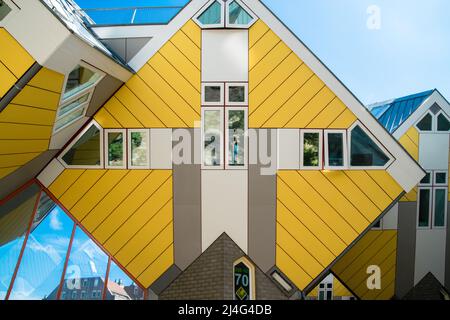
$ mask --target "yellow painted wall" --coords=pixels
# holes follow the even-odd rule
[[[50,139],[52,134],[53,126],[58,106],[64,80],[64,76],[46,68],[42,68],[30,81],[25,87],[0,114],[0,179],[10,174],[24,165],[48,149]]]
[[[173,215],[172,170],[83,170],[67,169],[50,185],[49,190],[86,230],[142,285],[147,288],[174,263],[173,244]]]
[[[340,259],[332,269],[333,273],[337,275],[360,298],[364,300],[389,300],[394,296],[395,292],[396,256],[397,250],[397,231],[393,230],[386,230],[382,231],[370,231],[347,253]],[[366,283],[368,276],[367,267],[371,265],[378,265],[381,269],[381,290],[369,290]]]
[[[354,115],[343,103],[284,42],[259,19],[249,30],[249,127],[254,128],[348,128],[357,119]]]
[[[5,28],[0,28],[0,100],[8,91],[25,73],[33,64],[35,61],[27,52],[8,32]]]
[[[354,242],[357,237],[404,191],[386,171],[333,171],[329,172],[311,171],[279,171],[277,179],[277,209],[276,264],[300,289],[304,289],[350,245]]]
[[[201,30],[194,22],[190,20],[121,88],[98,112],[95,116],[95,120],[104,128],[162,128],[166,127],[173,128],[193,128],[195,121],[200,121],[201,83],[200,61],[201,57]]]

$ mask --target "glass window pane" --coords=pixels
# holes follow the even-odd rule
[[[357,126],[351,131],[351,166],[379,166],[381,167],[387,164],[389,160],[389,158],[378,146],[363,130],[361,127]]]
[[[238,102],[244,103],[246,99],[245,98],[245,87],[243,86],[230,86],[228,87],[229,95],[229,102],[236,103],[240,103]]]
[[[206,86],[204,87],[205,93],[205,102],[215,102],[220,103],[221,101],[221,86]]]
[[[148,166],[148,161],[149,154],[148,145],[149,142],[148,137],[148,132],[131,132],[131,165],[136,167],[143,166]]]
[[[100,165],[100,131],[95,125],[91,125],[91,126],[78,140],[71,148],[62,158],[68,165],[91,166]]]
[[[33,222],[33,229],[29,236],[24,253],[13,288],[10,299],[19,300],[31,300],[56,299],[56,295],[61,279],[68,248],[73,228],[73,221],[58,207],[54,207],[49,213],[44,216],[36,216]]]
[[[245,151],[245,114],[244,110],[229,110],[228,114],[229,150],[228,162],[230,166],[245,166],[245,157],[244,155]]]
[[[431,182],[431,173],[429,172],[427,172],[425,176],[421,181],[420,183],[423,184],[430,184]]]
[[[320,154],[320,143],[319,138],[320,140],[320,134],[318,133],[305,132],[303,135],[304,140],[303,141],[303,165],[306,167],[317,167],[321,164],[319,162]]]
[[[325,298],[324,291],[319,291],[319,295],[318,299],[320,300],[324,300]]]
[[[113,167],[124,167],[124,136],[122,132],[108,132],[107,136],[108,146],[108,166]]]
[[[10,8],[5,2],[1,1],[0,2],[0,21],[1,21],[8,15],[11,10]]]
[[[64,100],[85,89],[96,83],[101,77],[101,75],[87,68],[78,65],[74,70],[72,70],[68,77],[65,89],[63,96],[63,100]]]
[[[417,125],[418,128],[422,131],[431,131],[432,129],[432,116],[429,114],[427,114]]]
[[[446,200],[446,196],[447,190],[445,189],[436,189],[435,191],[434,208],[434,226],[439,227],[444,227],[445,225],[445,213],[446,209],[445,206],[447,205]]]
[[[343,133],[327,133],[328,135],[328,165],[331,167],[340,167],[344,166],[344,147],[343,145],[344,141],[343,137]]]
[[[436,179],[435,183],[438,184],[446,184],[447,182],[447,173],[445,172],[437,172],[436,175]]]
[[[76,300],[81,299],[81,292],[85,290],[87,299],[92,300],[102,300],[102,296],[108,261],[108,257],[79,227],[77,229],[74,238],[62,290],[67,300],[68,299]]]
[[[244,25],[248,24],[252,21],[252,17],[235,1],[234,1],[229,4],[229,23],[232,24]]]
[[[111,262],[110,271],[108,279],[107,291],[106,296],[106,300],[144,300],[144,291],[119,267],[112,260]]]
[[[203,24],[206,25],[213,25],[222,23],[221,18],[222,8],[221,4],[217,1],[216,0],[213,4],[198,17],[198,21]]]
[[[428,189],[420,189],[419,194],[419,222],[418,220],[419,227],[427,227],[429,226],[430,208],[430,190]]]
[[[221,134],[222,130],[221,125],[221,112],[218,110],[205,110],[204,113],[204,166],[221,166]]]
[[[439,114],[437,122],[438,124],[438,131],[443,131],[445,132],[450,130],[450,123],[448,119],[445,115],[441,114]]]
[[[60,117],[64,115],[74,109],[81,105],[83,103],[87,101],[90,95],[90,93],[88,93],[75,100],[72,102],[62,106],[59,108],[58,117]]]
[[[85,104],[82,108],[74,110],[74,111],[67,114],[62,117],[58,118],[56,122],[55,123],[55,128],[54,130],[56,131],[74,122],[84,116],[86,107],[89,105]]]
[[[327,291],[327,299],[325,300],[332,300],[332,292],[331,291]]]
[[[0,300],[4,300],[10,285],[11,279],[17,264],[20,252],[22,248],[24,240],[36,203],[39,192],[39,188],[34,184],[4,204],[0,206]]]

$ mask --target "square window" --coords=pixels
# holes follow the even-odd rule
[[[228,83],[227,85],[226,83],[226,104],[229,105],[248,105],[248,85],[246,84],[232,84]]]
[[[447,172],[436,172],[435,175],[435,184],[438,185],[447,185]]]
[[[224,105],[224,84],[222,83],[210,83],[206,84],[202,84],[202,104],[205,105]]]

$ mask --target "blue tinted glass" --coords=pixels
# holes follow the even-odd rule
[[[351,136],[351,166],[378,166],[382,167],[388,163],[389,159],[385,154],[369,136],[357,125],[352,131]]]
[[[107,266],[108,262],[108,257],[80,228],[77,228],[73,241],[72,247],[61,294],[61,299],[72,300],[78,300],[82,299],[93,300],[101,300],[103,292]]]
[[[229,23],[232,24],[244,25],[248,24],[252,21],[252,17],[236,2],[234,0],[229,6]]]
[[[206,10],[198,17],[198,21],[205,25],[211,25],[220,24],[221,22],[221,13],[222,7],[220,3],[216,1]]]
[[[58,207],[54,207],[49,213],[43,216],[36,216],[34,220],[32,232],[30,233],[10,298],[20,300],[24,299],[31,300],[54,299],[56,291],[60,283],[69,244],[73,228],[73,221]]]
[[[343,134],[339,133],[328,133],[328,165],[332,167],[340,167],[344,165],[343,140]]]
[[[107,291],[106,296],[106,300],[143,300],[144,296],[143,290],[121,269],[112,261],[111,262],[110,271],[108,279]]]
[[[33,185],[25,190],[9,201],[0,206],[0,300],[4,300],[6,296],[22,248],[24,240],[33,212],[37,199],[39,190],[36,185]]]

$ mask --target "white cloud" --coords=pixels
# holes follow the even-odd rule
[[[58,212],[55,210],[53,210],[50,214],[50,227],[55,231],[62,230],[62,222],[60,221]]]

